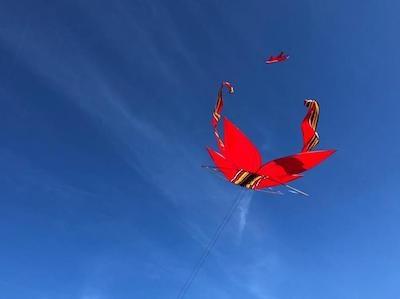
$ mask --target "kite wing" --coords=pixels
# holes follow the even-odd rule
[[[247,137],[244,133],[243,133],[231,122],[225,118],[224,121],[224,145],[220,153],[208,148],[208,151],[217,168],[225,177],[228,180],[235,184],[252,189],[259,183],[262,178],[263,177],[255,172],[261,168],[261,155],[257,149]]]
[[[251,172],[255,172],[261,167],[262,159],[260,154],[258,150],[254,145],[243,132],[230,121],[226,118],[224,118],[224,144],[223,153],[226,158],[234,163],[235,166],[239,169],[244,169]]]
[[[264,177],[256,187],[258,189],[280,185],[284,185],[290,182],[302,177],[302,173],[316,166],[322,162],[335,152],[335,150],[324,150],[320,151],[305,152],[273,160],[263,165],[256,173]]]
[[[297,175],[302,173],[316,166],[333,154],[336,150],[321,150],[319,151],[314,151],[304,152],[276,159],[269,162],[263,165],[257,173],[268,177],[269,176],[273,177],[278,178],[290,175]]]
[[[263,177],[260,181],[254,188],[255,190],[259,190],[267,188],[279,186],[284,185],[288,183],[298,179],[302,177],[302,175],[287,175],[289,176],[279,177],[281,178],[267,177]]]
[[[224,81],[219,88],[216,105],[213,112],[212,121],[212,125],[214,129],[214,133],[217,140],[218,146],[222,156],[229,161],[238,169],[246,169],[247,171],[254,172],[258,170],[261,166],[261,155],[257,149],[247,137],[244,133],[243,133],[231,122],[225,118],[224,121],[224,139],[222,140],[218,131],[218,126],[221,116],[223,105],[223,92],[224,86],[232,95],[233,91],[233,86],[228,82]],[[214,161],[215,156],[210,154]]]
[[[224,175],[227,180],[231,181],[234,177],[238,171],[238,170],[232,162],[227,159],[221,154],[217,152],[210,148],[206,148],[217,169]]]

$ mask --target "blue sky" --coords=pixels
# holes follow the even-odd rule
[[[319,99],[321,106],[320,130],[320,149],[339,149],[334,156],[293,185],[312,194],[308,199],[289,194],[278,197],[262,193],[247,193],[189,292],[187,298],[250,299],[345,299],[392,298],[399,290],[400,243],[398,235],[400,207],[398,200],[399,107],[398,88],[399,69],[398,14],[400,4],[395,1],[255,1],[158,1],[4,1],[0,2],[0,241],[0,297],[10,299],[77,299],[174,298],[224,214],[238,195],[239,190],[200,168],[210,162],[204,147],[214,143],[210,121],[219,81],[228,80],[234,84],[237,93],[226,99],[225,114],[245,132],[261,150],[265,160],[298,152],[301,145],[300,122],[306,112],[302,101],[309,97]],[[288,63],[266,66],[264,57],[283,50],[292,56]]]

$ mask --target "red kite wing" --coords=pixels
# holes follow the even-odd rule
[[[258,190],[263,189],[269,187],[279,186],[285,184],[289,183],[289,182],[293,181],[302,177],[302,175],[288,175],[286,176],[281,177],[274,179],[276,178],[264,178],[256,185],[254,189]]]
[[[214,161],[215,165],[220,172],[224,175],[227,180],[231,181],[234,177],[238,171],[233,164],[233,163],[228,160],[221,154],[209,148],[207,148],[209,154],[213,161]]]
[[[304,152],[289,156],[281,158],[276,159],[265,164],[261,168],[257,173],[258,174],[278,179],[290,175],[299,174],[308,170],[314,167],[326,159],[336,151],[334,150],[323,150],[317,151]]]
[[[235,165],[237,169],[243,169],[250,172],[256,172],[261,167],[262,159],[260,153],[250,140],[248,139],[246,135],[239,130],[233,123],[226,118],[224,118],[224,140],[223,155]]]

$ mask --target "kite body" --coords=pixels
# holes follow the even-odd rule
[[[319,137],[316,130],[319,116],[319,106],[317,100],[305,100],[305,106],[309,108],[301,126],[303,134],[303,146],[301,152],[290,156],[278,158],[263,164],[261,155],[256,147],[243,132],[229,120],[225,117],[223,120],[223,140],[219,134],[217,128],[221,115],[223,103],[222,91],[225,86],[231,94],[234,90],[229,82],[223,82],[218,93],[217,103],[213,114],[212,123],[217,141],[219,152],[207,147],[209,154],[215,165],[215,168],[222,173],[227,180],[236,185],[255,190],[259,190],[280,185],[285,185],[290,182],[302,177],[303,173],[319,164],[335,152],[335,150],[322,150],[312,151],[319,141]]]
[[[276,63],[283,62],[289,59],[289,55],[284,54],[284,52],[281,52],[279,55],[275,56],[270,56],[266,61],[267,64],[271,64]]]

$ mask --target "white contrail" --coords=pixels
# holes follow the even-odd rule
[[[252,198],[253,192],[245,192],[243,195],[243,199],[241,200],[241,204],[239,207],[239,220],[238,225],[239,225],[238,229],[239,239],[240,241],[241,238],[247,222],[247,216],[249,208]]]

